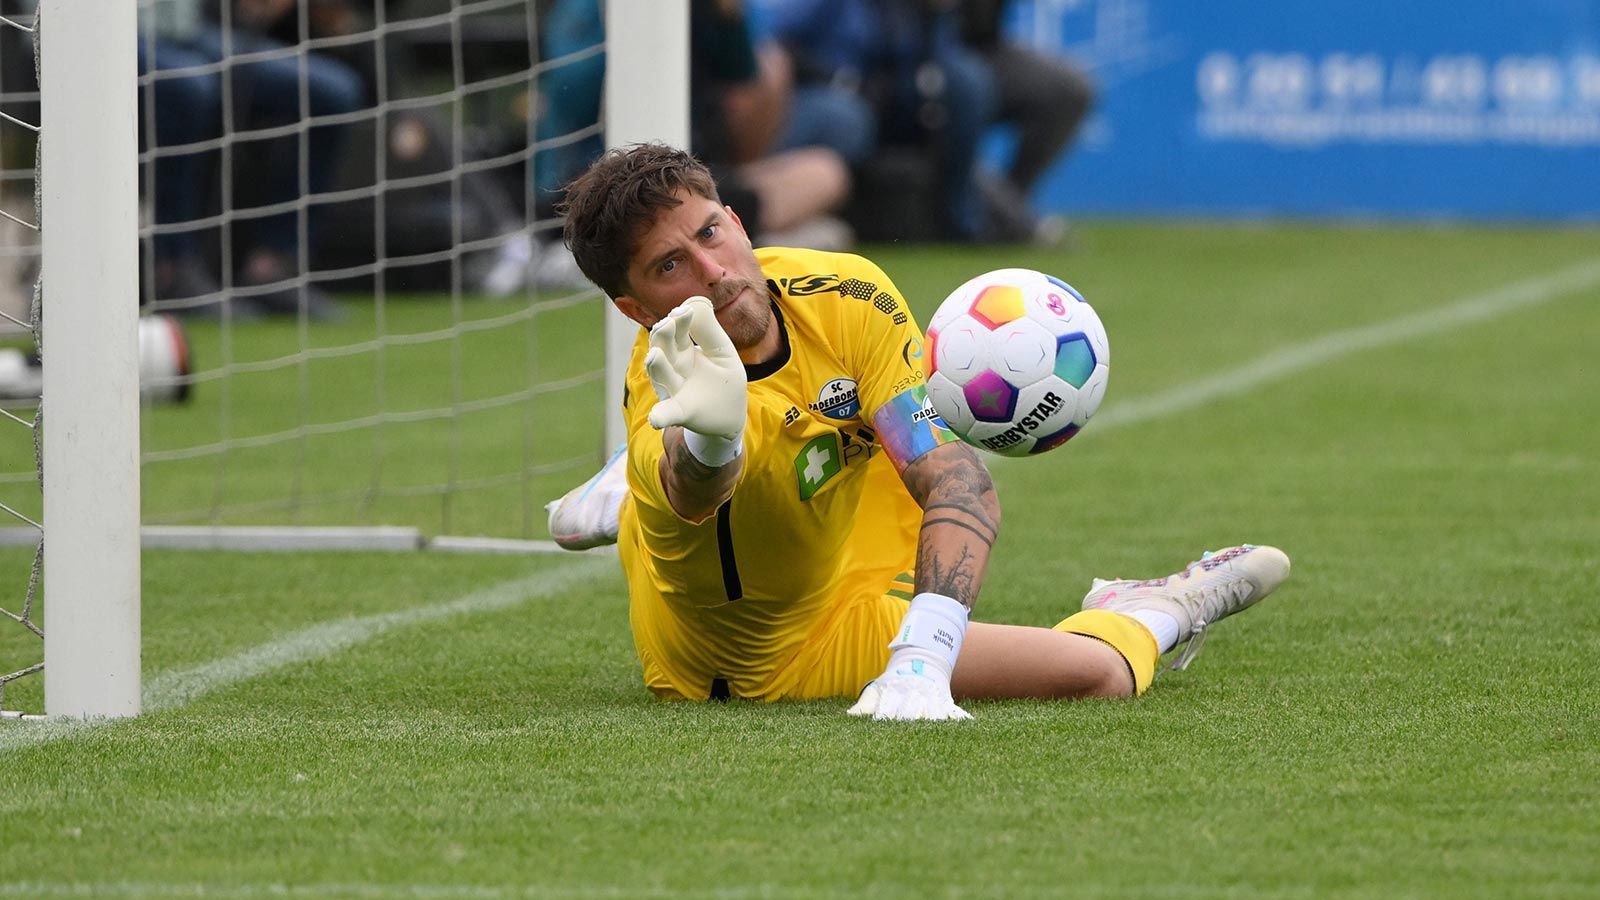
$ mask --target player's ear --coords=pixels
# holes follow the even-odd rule
[[[620,295],[612,299],[614,303],[623,314],[643,327],[648,329],[654,325],[658,318],[652,315],[640,303],[630,296],[626,295]]]

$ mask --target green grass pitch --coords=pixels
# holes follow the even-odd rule
[[[1050,625],[1072,610],[1092,576],[1164,575],[1208,547],[1244,540],[1279,544],[1294,557],[1294,575],[1275,597],[1217,629],[1190,670],[1164,674],[1139,702],[972,702],[973,723],[893,726],[845,717],[846,703],[663,705],[639,686],[620,575],[605,557],[146,553],[143,668],[153,711],[128,723],[43,734],[34,723],[0,722],[0,897],[700,898],[785,897],[1600,897],[1600,319],[1597,279],[1551,288],[1551,277],[1597,260],[1595,230],[1088,224],[1077,250],[870,248],[925,320],[946,290],[982,270],[1013,264],[1050,270],[1077,285],[1103,315],[1115,350],[1104,425],[1045,457],[992,465],[1006,517],[977,616],[994,621]],[[394,520],[431,530],[543,537],[542,523],[526,512],[594,465],[597,385],[582,384],[479,427],[397,426],[384,437],[385,488],[495,475],[509,468],[495,454],[514,446],[527,476],[449,503],[426,491],[369,493],[340,505],[217,510],[286,493],[250,456],[146,466],[146,509],[160,521]],[[301,402],[330,421],[364,415],[381,379],[388,410],[493,395],[504,371],[564,378],[597,352],[591,307],[493,341],[395,349],[385,363],[329,361],[285,370],[288,387],[241,376],[228,418],[206,384],[194,406],[153,412],[149,449],[286,428]],[[295,487],[305,498],[373,480],[369,434],[357,448],[325,436],[270,447],[327,463]],[[291,324],[195,333],[205,361],[269,359],[295,343]],[[1486,292],[1514,285],[1523,306],[1498,316],[1427,318]],[[440,302],[391,303],[392,329],[435,327]],[[0,668],[37,654],[37,640],[0,621]],[[331,344],[356,339],[372,316],[361,309],[343,331],[315,331]],[[0,559],[16,597],[28,554],[10,549]],[[6,692],[8,709],[38,704],[36,678]],[[1220,375],[1229,390],[1187,401],[1179,391]],[[1161,397],[1180,398],[1139,418],[1116,412]],[[463,375],[441,385],[438,362],[455,353]],[[465,316],[493,316],[508,309],[468,300]],[[1267,358],[1290,363],[1264,376],[1249,365]]]

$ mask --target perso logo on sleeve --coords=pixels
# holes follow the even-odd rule
[[[858,385],[856,381],[848,378],[835,378],[823,385],[820,391],[816,402],[809,404],[810,409],[834,420],[845,420],[853,418],[859,414],[861,407],[858,394]]]

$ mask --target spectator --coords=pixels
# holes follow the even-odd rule
[[[764,33],[781,43],[793,61],[799,96],[818,89],[832,89],[827,101],[837,109],[816,116],[799,103],[780,145],[831,129],[849,135],[876,134],[873,144],[925,146],[931,136],[944,191],[942,234],[956,240],[979,240],[985,235],[977,181],[978,139],[996,114],[994,77],[986,61],[961,41],[959,24],[951,0],[753,0]],[[868,110],[870,125],[856,124],[856,115],[839,109]],[[856,96],[854,104],[838,99],[840,90]],[[856,153],[845,157],[859,163]]]
[[[872,106],[859,90],[859,82],[845,77],[835,85],[808,52],[799,52],[784,43],[783,34],[793,23],[780,14],[786,11],[753,0],[744,4],[750,42],[754,43],[765,79],[780,84],[784,101],[773,124],[772,151],[782,151],[810,147],[825,147],[836,153],[853,169],[869,162],[877,148],[877,116]],[[853,3],[846,8],[845,32],[840,40],[850,43],[849,27],[858,23],[859,11]]]
[[[1059,216],[1039,216],[1033,209],[1029,197],[1045,170],[1071,145],[1094,100],[1094,85],[1087,72],[1065,59],[1042,54],[1004,37],[1000,28],[1006,0],[967,0],[962,5],[962,39],[991,66],[998,99],[997,120],[1016,126],[1017,140],[1014,154],[1004,174],[981,173],[979,184],[983,192],[989,235],[997,239],[1053,243],[1064,237],[1065,223]]]
[[[536,138],[542,148],[534,156],[534,176],[539,218],[551,218],[565,184],[580,173],[605,149],[599,127],[606,57],[598,52],[576,59],[563,59],[604,44],[604,18],[600,0],[554,0],[544,14],[539,35],[541,60],[550,65],[540,77],[541,106],[537,113]]]
[[[254,130],[353,112],[365,102],[362,80],[346,65],[316,52],[282,52],[299,42],[302,25],[294,0],[237,0],[214,21],[193,16],[193,0],[187,0],[187,27],[155,29],[139,46],[139,72],[186,72],[154,81],[154,120],[147,138],[157,148],[182,147]],[[216,165],[208,147],[188,153],[162,153],[156,160],[155,220],[158,227],[152,280],[156,299],[221,298],[215,268],[203,259],[200,229],[180,226],[201,219],[211,189],[209,175]],[[234,314],[295,313],[303,307],[312,319],[332,319],[342,314],[339,305],[310,282],[295,284],[302,277],[300,231],[296,211],[242,217],[245,250],[235,275],[237,286],[257,289],[235,299]],[[311,194],[327,190],[339,163],[345,130],[340,123],[322,123],[308,128],[306,158],[275,145],[261,155],[260,178],[249,180],[259,191],[256,207],[293,202],[300,194],[302,163]],[[305,15],[308,24],[339,20],[329,11],[344,0],[312,0],[319,12]],[[186,306],[191,311],[216,311],[219,304],[214,300]],[[215,66],[243,54],[254,58],[229,63],[226,81]],[[316,217],[308,211],[308,229],[314,245]],[[306,107],[301,102],[301,68],[305,73]],[[224,110],[232,108],[232,121],[224,121]],[[277,137],[255,141],[256,149]],[[224,104],[224,87],[232,90]]]
[[[693,0],[691,7],[691,144],[696,154],[720,176],[728,203],[740,213],[760,244],[805,246],[813,249],[844,250],[853,242],[847,225],[830,215],[847,200],[850,183],[846,160],[833,148],[820,143],[775,149],[788,109],[793,84],[787,57],[776,44],[757,47],[741,0]]]
[[[153,299],[195,302],[179,310],[188,313],[216,313],[221,289],[215,274],[215,265],[207,262],[199,227],[191,224],[202,217],[207,198],[214,193],[215,151],[168,152],[168,148],[180,148],[214,139],[224,131],[221,122],[220,77],[204,69],[211,61],[192,45],[203,25],[198,0],[157,0],[141,19],[137,53],[138,72],[141,77],[160,71],[147,90],[154,97],[141,95],[142,138],[151,148],[159,148],[154,163],[154,187],[149,191],[157,232],[153,241]],[[241,300],[234,308],[235,314],[259,315],[255,302]]]
[[[779,146],[778,139],[792,87],[786,59],[775,45],[758,50],[741,0],[693,0],[691,7],[691,144],[693,151],[724,178],[724,196],[762,243],[789,242],[820,249],[843,249],[851,240],[847,225],[826,215],[848,199],[849,171],[841,155],[827,146]],[[604,74],[604,58],[596,54],[552,67],[542,82],[544,106],[538,125],[538,139],[547,146],[535,159],[536,188],[541,205],[546,204],[602,150],[599,136],[570,139],[599,120]],[[603,14],[598,0],[557,0],[548,12],[540,45],[546,61],[574,55],[603,41]],[[540,262],[541,274],[552,267],[549,260]],[[567,266],[574,278],[582,278],[575,266]]]

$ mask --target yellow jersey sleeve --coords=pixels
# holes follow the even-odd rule
[[[861,302],[843,302],[840,307],[845,328],[840,342],[847,366],[857,373],[862,418],[871,423],[884,450],[898,472],[931,449],[958,439],[932,408],[926,397],[923,335],[899,289],[877,265],[863,258],[851,256],[849,269],[840,273],[839,296]]]
[[[863,418],[870,421],[880,408],[904,391],[926,381],[922,363],[923,336],[903,296],[887,275],[874,262],[858,256],[842,256],[839,287],[841,328],[838,344],[846,365],[856,375]]]

